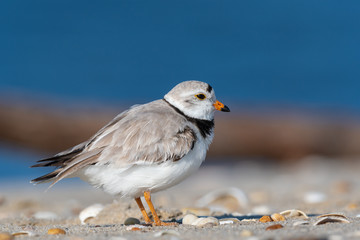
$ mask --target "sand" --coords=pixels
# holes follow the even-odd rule
[[[241,238],[256,239],[345,239],[360,237],[360,197],[358,175],[359,161],[350,161],[323,159],[319,157],[310,157],[294,165],[287,166],[249,161],[218,164],[207,164],[201,168],[199,172],[176,187],[153,195],[154,203],[163,220],[180,222],[189,211],[201,216],[213,216],[219,219],[234,218],[239,221],[221,225],[200,227],[180,224],[175,227],[156,227],[146,226],[139,229],[122,225],[127,217],[134,217],[144,221],[133,199],[115,199],[99,190],[79,181],[66,180],[45,193],[46,185],[34,186],[23,181],[2,182],[0,196],[0,231],[12,234],[25,231],[31,235],[16,236],[15,239],[140,239],[237,239]],[[290,218],[280,222],[259,222],[259,217],[281,212],[288,209],[298,209],[304,211],[309,217],[304,225],[293,226],[304,220]],[[83,209],[97,203],[102,204],[105,208],[94,218],[87,220],[86,224],[81,224],[78,216]],[[343,222],[315,225],[319,215],[327,213],[342,213],[346,218]],[[47,235],[50,228],[60,228],[66,231],[66,235]],[[284,228],[273,230],[266,230],[270,225],[281,224]],[[215,196],[218,191],[224,192],[219,198]],[[214,197],[213,201],[205,202],[207,197]]]

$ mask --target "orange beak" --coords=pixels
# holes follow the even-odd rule
[[[222,111],[225,112],[230,112],[230,110],[227,106],[220,102],[216,100],[217,101],[213,104],[216,110]]]

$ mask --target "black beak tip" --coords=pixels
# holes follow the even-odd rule
[[[222,109],[221,107],[221,111],[226,112],[230,112],[230,109],[225,105]]]

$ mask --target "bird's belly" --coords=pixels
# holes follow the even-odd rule
[[[169,161],[162,163],[147,163],[134,165],[122,168],[117,168],[111,165],[103,166],[91,166],[84,170],[83,174],[85,178],[85,180],[96,187],[100,187],[106,192],[113,195],[118,195],[122,197],[140,197],[144,191],[148,191],[155,192],[163,190],[179,183],[199,168],[204,159],[205,159],[207,146],[201,146],[202,143],[199,144],[195,144],[194,149],[191,151],[181,159],[175,162],[173,161]]]

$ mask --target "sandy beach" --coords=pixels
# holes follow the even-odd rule
[[[33,185],[20,181],[12,183],[2,182],[0,204],[0,230],[15,239],[140,239],[279,239],[348,239],[360,236],[360,199],[358,175],[359,163],[355,161],[345,161],[324,159],[317,157],[310,157],[295,165],[279,165],[249,161],[228,163],[207,163],[194,175],[179,185],[166,191],[154,194],[153,199],[161,218],[166,221],[177,221],[180,225],[173,227],[155,227],[143,225],[124,225],[125,220],[130,217],[137,218],[143,223],[142,215],[132,199],[115,199],[79,180],[65,180],[46,192],[47,185]],[[261,217],[283,212],[292,209],[302,210],[308,217],[285,217],[285,221],[259,222]],[[183,217],[190,213],[203,217],[214,216],[219,222],[202,226],[181,224]],[[95,204],[101,204],[103,209],[95,217],[87,219],[83,225],[78,216],[86,208]],[[67,233],[60,235],[48,235],[48,229],[59,228]],[[344,215],[330,215],[323,223],[319,223],[321,214],[340,213]],[[278,223],[282,227],[273,231],[267,228]]]

